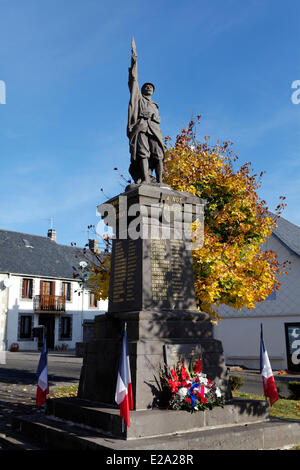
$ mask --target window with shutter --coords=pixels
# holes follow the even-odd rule
[[[72,317],[70,316],[62,316],[60,319],[60,339],[63,340],[72,339]]]
[[[69,282],[63,282],[62,285],[62,294],[68,302],[69,301],[71,300],[71,283]]]
[[[90,292],[89,297],[90,303],[89,301],[89,306],[93,308],[96,308],[98,303],[95,295],[93,292]]]
[[[31,315],[21,315],[20,318],[19,335],[19,339],[31,339],[32,333],[32,323],[33,319]]]
[[[23,278],[22,285],[22,298],[27,299],[32,299],[33,297],[33,279],[27,278]]]

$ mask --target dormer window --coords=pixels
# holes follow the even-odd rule
[[[23,244],[24,242],[25,247],[29,248],[33,248],[33,247],[27,239],[23,239]]]

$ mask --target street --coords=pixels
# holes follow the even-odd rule
[[[18,415],[45,412],[36,407],[35,402],[35,398],[37,383],[36,372],[40,356],[40,352],[6,352],[4,363],[0,363],[0,433],[4,434],[9,433],[11,426],[11,416]],[[55,388],[60,386],[78,384],[80,376],[82,362],[82,358],[76,357],[72,351],[66,352],[48,352],[48,375],[50,394]]]
[[[30,382],[36,380],[36,372],[40,356],[40,352],[5,352],[5,364],[0,364],[0,382],[8,380],[15,380],[25,384]],[[49,384],[51,387],[51,382],[59,384],[59,382],[70,382],[79,380],[82,362],[82,358],[75,356],[73,351],[63,352],[53,352],[49,351],[48,356],[48,372]]]

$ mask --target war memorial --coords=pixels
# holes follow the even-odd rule
[[[98,211],[105,223],[112,228],[114,234],[111,257],[111,267],[108,312],[95,318],[95,340],[86,343],[77,397],[48,400],[46,416],[38,418],[21,416],[15,423],[15,429],[40,441],[48,448],[63,449],[126,451],[152,450],[179,451],[231,449],[266,449],[279,448],[288,443],[299,443],[299,425],[269,420],[269,407],[266,401],[232,399],[221,341],[214,340],[212,324],[208,315],[201,312],[197,307],[194,287],[192,249],[200,248],[203,241],[204,210],[206,201],[183,192],[176,191],[163,183],[163,164],[165,145],[161,132],[158,105],[151,99],[156,86],[146,82],[140,89],[138,84],[136,47],[133,40],[129,81],[130,99],[128,113],[127,135],[129,140],[130,156],[129,172],[133,180],[124,191],[99,206]],[[204,375],[219,388],[224,398],[224,405],[208,410],[192,413],[185,410],[167,409],[160,374],[180,361],[188,365],[194,364],[201,358]],[[130,427],[125,427],[115,400],[115,393],[123,336],[125,326],[127,333],[133,396],[133,409],[130,413]],[[190,231],[196,225],[196,232]]]

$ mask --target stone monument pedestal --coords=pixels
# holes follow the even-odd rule
[[[207,316],[198,312],[193,313],[173,312],[158,314],[142,311],[128,314],[109,314],[97,316],[95,320],[96,340],[86,344],[78,396],[82,398],[104,403],[111,406],[115,406],[115,391],[121,350],[123,329],[125,320],[127,325],[128,349],[130,360],[134,405],[134,410],[141,410],[156,407],[166,407],[160,381],[160,371],[165,369],[165,364],[172,366],[181,358],[187,363],[197,360],[201,355],[203,363],[203,372],[221,388],[227,399],[230,397],[227,371],[225,366],[221,341],[212,339],[212,327]]]
[[[93,400],[115,407],[115,393],[124,327],[126,322],[133,392],[134,410],[141,410],[165,405],[160,380],[160,371],[165,369],[166,365],[172,367],[181,358],[185,363],[196,362],[201,356],[203,363],[203,372],[220,387],[227,398],[231,397],[221,342],[212,338],[212,325],[208,316],[197,309],[194,288],[191,237],[189,230],[192,222],[196,220],[203,226],[203,211],[205,201],[186,193],[175,191],[165,185],[132,185],[125,193],[98,207],[102,215],[108,217],[108,223],[113,226],[117,237],[113,240],[109,303],[108,312],[95,318],[95,341],[86,344],[78,396],[83,399]],[[202,242],[201,237],[198,233],[198,244]],[[109,213],[112,207],[114,213]]]

